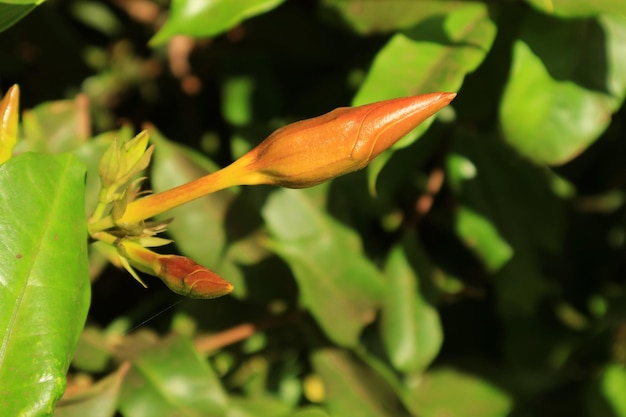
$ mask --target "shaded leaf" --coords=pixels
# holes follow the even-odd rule
[[[132,361],[132,367],[125,379],[120,400],[120,411],[127,417],[153,417],[179,415],[190,416],[212,416],[224,415],[227,398],[214,372],[205,360],[201,358],[193,348],[191,341],[181,336],[174,335],[139,353]]]
[[[537,162],[553,164],[562,164],[577,156],[596,140],[609,124],[612,115],[622,103],[626,92],[626,18],[603,16],[597,19],[582,19],[560,20],[531,13],[523,23],[521,37],[514,43],[512,70],[501,101],[500,116],[504,136],[520,153]]]
[[[54,417],[114,417],[117,407],[119,394],[123,379],[131,366],[127,363],[123,363],[116,372],[103,379],[85,391],[72,395],[66,395],[59,401],[55,410]]]
[[[496,138],[487,136],[459,135],[455,139],[451,158],[458,159],[460,154],[475,173],[462,177],[448,163],[451,185],[458,193],[461,206],[480,216],[479,229],[459,229],[461,240],[477,242],[480,238],[485,242],[481,244],[475,243],[472,248],[488,266],[499,266],[512,252],[513,257],[493,274],[493,281],[498,293],[498,303],[504,316],[528,315],[535,311],[541,299],[546,293],[547,287],[541,268],[541,257],[543,252],[556,252],[561,248],[564,230],[564,206],[552,189],[548,173],[516,155],[510,148]],[[499,247],[500,255],[487,253],[494,244]]]
[[[432,371],[421,377],[407,393],[406,398],[406,404],[414,414],[423,417],[438,417],[443,415],[451,417],[503,417],[508,415],[512,408],[513,402],[507,393],[490,383],[478,377],[455,370],[446,368]]]
[[[90,135],[90,123],[88,103],[86,97],[80,95],[74,100],[63,100],[44,102],[29,110],[24,110],[22,123],[23,133],[23,140],[18,145],[17,150],[22,152],[27,151],[45,152],[54,153],[71,152],[81,145],[87,142]]]
[[[23,0],[19,1],[3,0],[0,3],[0,32],[2,32],[9,28],[19,21],[35,8],[38,4],[42,4],[43,0]]]
[[[282,189],[275,192],[271,195],[263,209],[263,216],[273,238],[270,247],[288,263],[298,283],[302,305],[309,309],[330,338],[340,345],[353,346],[357,344],[359,335],[364,326],[374,319],[375,311],[382,299],[384,292],[383,282],[380,273],[369,260],[363,255],[358,237],[355,233],[315,208],[302,191]]]
[[[174,0],[171,6],[170,15],[166,23],[161,29],[149,42],[153,45],[158,45],[165,42],[175,35],[182,34],[194,37],[208,37],[217,35],[237,25],[246,19],[268,11],[280,5],[285,0],[240,0],[236,2],[228,0]]]
[[[310,356],[314,369],[320,376],[324,385],[325,398],[324,402],[332,416],[387,417],[405,417],[409,415],[402,405],[392,386],[374,370],[347,351],[329,348],[316,351]]]
[[[65,374],[86,317],[90,295],[87,265],[87,236],[83,202],[84,168],[74,156],[68,155],[53,156],[27,153],[17,156],[0,166],[0,233],[2,237],[0,255],[0,409],[7,415],[40,415],[51,414],[55,403],[65,390]]]
[[[390,251],[385,268],[385,274],[387,278],[388,287],[381,315],[381,329],[383,341],[391,362],[397,370],[406,373],[419,372],[425,369],[438,353],[442,343],[443,335],[437,310],[426,301],[419,288],[419,277],[408,260],[409,256],[415,257],[416,253],[408,254],[409,249],[415,252],[416,248],[397,246]]]

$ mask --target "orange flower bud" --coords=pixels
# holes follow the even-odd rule
[[[0,102],[0,164],[6,162],[11,156],[17,141],[19,104],[19,89],[18,85],[13,85],[8,91],[4,97]]]
[[[206,299],[219,297],[232,292],[233,286],[214,272],[183,256],[158,254],[133,242],[124,241],[118,244],[119,249],[125,259],[129,261],[131,265],[141,271],[158,277],[175,293],[192,298],[199,298]]]
[[[316,185],[341,175],[364,168],[374,158],[391,146],[422,122],[450,103],[456,94],[452,93],[432,93],[418,96],[388,100],[352,108],[346,107],[336,109],[324,115],[290,124],[277,130],[259,145],[231,166],[241,167],[246,174],[241,179],[241,183],[250,184],[270,184],[293,188],[302,188]]]
[[[129,203],[124,214],[114,222],[123,227],[138,222],[213,192],[236,185],[272,184],[292,188],[301,188],[313,186],[338,176],[363,168],[374,158],[395,143],[425,120],[450,103],[455,98],[456,93],[431,93],[412,97],[393,99],[351,108],[338,108],[324,115],[291,124],[277,130],[259,145],[230,165],[218,171],[170,190],[143,198]],[[102,228],[113,227],[113,223],[109,219],[101,224]]]

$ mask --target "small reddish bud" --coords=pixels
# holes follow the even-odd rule
[[[172,291],[178,294],[192,298],[200,298],[205,299],[216,298],[232,292],[233,286],[214,272],[183,256],[173,255],[162,255],[145,248],[137,243],[126,241],[117,244],[121,255],[124,259],[128,260],[131,266],[141,271],[160,278]]]

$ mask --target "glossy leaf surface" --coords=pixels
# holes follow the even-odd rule
[[[3,237],[0,259],[0,408],[8,415],[40,415],[51,414],[55,403],[61,396],[65,387],[65,374],[85,319],[89,304],[90,288],[87,269],[86,224],[83,205],[84,168],[75,157],[66,155],[56,156],[23,153],[0,166],[0,233]]]
[[[623,101],[626,90],[626,17],[603,16],[597,19],[582,19],[562,20],[531,14],[523,23],[521,37],[515,43],[513,50],[513,62],[509,81],[505,89],[500,109],[502,128],[505,137],[520,153],[537,162],[552,164],[561,164],[570,160],[578,155],[594,142],[610,123],[612,115]]]

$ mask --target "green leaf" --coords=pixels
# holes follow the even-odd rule
[[[317,407],[313,407],[309,406],[311,407],[305,407],[300,409],[289,416],[290,417],[329,417],[329,414],[324,411],[323,409]]]
[[[353,231],[337,222],[323,212],[315,208],[303,190],[280,189],[271,195],[263,210],[263,216],[273,238],[270,247],[288,263],[298,283],[302,305],[309,309],[320,325],[331,339],[338,344],[346,346],[356,346],[359,335],[364,326],[374,319],[376,309],[380,304],[385,291],[380,273],[363,254],[358,236]]]
[[[441,91],[454,92],[459,90],[466,75],[478,67],[490,49],[496,33],[496,27],[491,19],[486,5],[479,3],[467,3],[444,16],[433,17],[404,32],[395,34],[380,51],[375,58],[365,80],[352,101],[352,106],[398,97]],[[427,121],[393,146],[395,149],[405,147],[413,142],[429,128],[431,122]]]
[[[513,250],[506,240],[502,238],[496,227],[486,218],[472,209],[461,206],[457,212],[456,225],[455,223],[457,233],[464,241],[467,246],[480,257],[487,269],[491,272],[497,271],[501,267],[513,257]]]
[[[219,381],[211,367],[194,349],[191,341],[182,336],[172,335],[153,346],[139,353],[132,361],[132,367],[125,379],[120,400],[120,411],[127,417],[154,417],[178,415],[191,416],[212,416],[224,415],[227,399]]]
[[[407,243],[405,247],[397,246],[392,249],[386,263],[385,270],[388,286],[384,304],[381,315],[381,329],[383,341],[391,362],[396,369],[405,373],[419,372],[425,369],[432,361],[438,353],[442,343],[443,337],[442,329],[437,310],[426,301],[419,289],[419,276],[410,263],[409,256],[417,261],[417,246],[410,247]],[[408,251],[415,252],[408,255]],[[423,262],[423,256],[419,256]]]
[[[35,7],[40,4],[45,0],[0,0],[0,32],[2,32],[9,28],[19,21],[35,8]]]
[[[344,350],[327,348],[315,351],[311,356],[311,360],[316,373],[320,376],[323,383],[326,398],[324,402],[332,416],[387,417],[408,417],[408,413],[404,408],[393,387],[373,369],[369,367],[362,361],[349,352]]]
[[[284,2],[284,0],[239,0],[235,2],[231,0],[173,0],[168,20],[158,33],[150,40],[150,44],[154,46],[165,42],[175,35],[180,34],[196,37],[208,37],[217,35],[237,25],[246,19],[269,11]]]
[[[560,164],[567,162],[581,153],[598,138],[610,123],[612,114],[620,107],[626,93],[626,19],[610,16],[603,16],[597,19],[580,19],[560,20],[536,14],[531,14],[523,23],[520,39],[514,43],[512,69],[501,101],[500,116],[504,136],[519,152],[533,160],[541,163]]]
[[[626,396],[623,395],[626,391],[626,369],[623,364],[609,364],[604,371],[601,377],[601,389],[606,402],[607,402],[617,417],[626,417]]]
[[[626,3],[621,0],[604,0],[600,1],[594,0],[528,0],[526,1],[536,8],[536,9],[548,14],[553,14],[564,18],[583,17],[591,17],[603,14],[626,17]]]
[[[410,27],[431,18],[443,16],[464,5],[464,2],[454,1],[448,1],[424,0],[409,2],[402,0],[368,1],[356,0],[325,0],[321,3],[325,9],[334,11],[340,15],[344,23],[348,24],[356,33],[367,34],[386,32]]]
[[[118,403],[118,398],[123,380],[131,365],[125,362],[116,372],[103,379],[85,391],[69,396],[65,396],[59,401],[55,410],[54,417],[114,417]]]
[[[65,388],[65,376],[81,330],[85,322],[90,296],[87,262],[87,238],[84,208],[84,181],[85,169],[75,156],[67,155],[56,156],[26,153],[13,158],[0,167],[0,233],[2,237],[2,249],[0,253],[0,408],[6,416],[51,414],[55,403],[61,396]]]
[[[24,110],[22,123],[24,140],[18,143],[18,151],[29,151],[55,153],[71,152],[88,141],[90,133],[90,124],[88,104],[85,97],[80,96],[75,100],[62,100],[45,102],[29,110]]]
[[[444,368],[435,370],[421,377],[414,387],[407,392],[406,403],[412,412],[421,417],[438,417],[444,415],[450,417],[506,417],[512,409],[513,402],[509,395],[501,389],[482,379],[453,369]]]
[[[173,222],[168,226],[168,231],[183,254],[208,267],[217,267],[221,262],[226,241],[225,219],[228,208],[234,196],[234,192],[230,190],[224,190],[201,198],[167,212],[160,218],[174,218]],[[218,169],[216,165],[200,154],[166,139],[154,129],[149,133],[155,146],[153,161],[151,168],[151,182],[155,192],[161,192],[175,187],[196,179]]]

